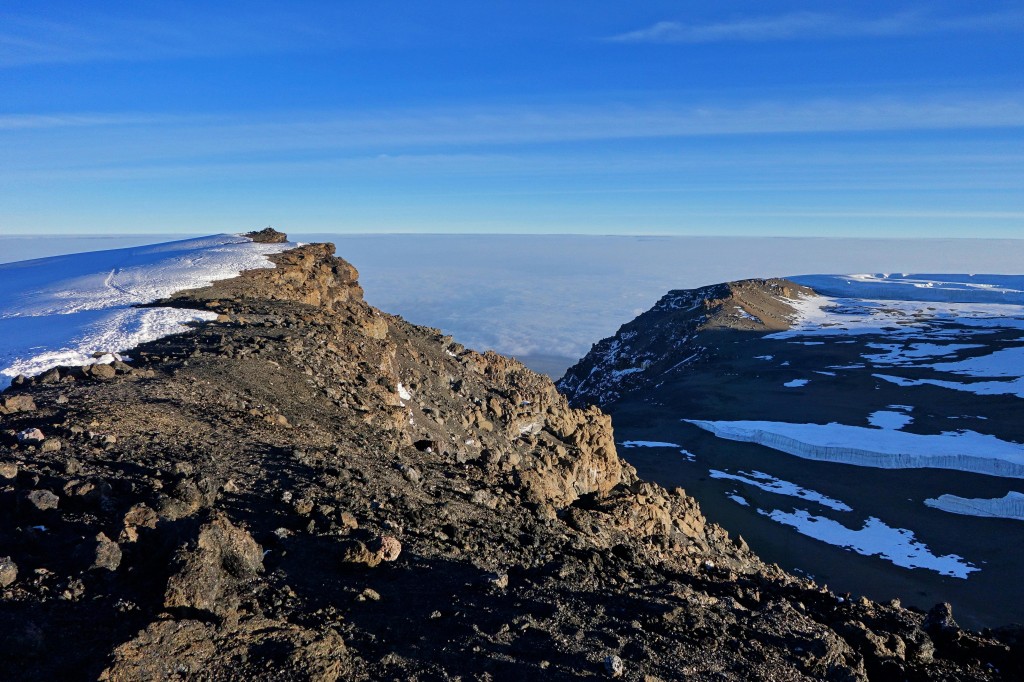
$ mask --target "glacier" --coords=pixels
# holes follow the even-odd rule
[[[756,443],[772,449],[806,459],[888,469],[933,468],[956,470],[1009,478],[1024,478],[1024,445],[1001,440],[993,436],[968,430],[925,435],[890,429],[871,428],[834,423],[814,424],[762,421],[718,421],[682,419],[723,439]]]
[[[1010,491],[1004,497],[991,499],[983,498],[965,498],[950,494],[945,494],[938,497],[926,499],[923,503],[930,507],[957,514],[984,517],[991,517],[1024,520],[1024,493]]]

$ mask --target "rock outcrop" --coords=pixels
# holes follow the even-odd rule
[[[599,342],[559,380],[558,388],[570,397],[571,404],[581,406],[594,404],[608,406],[627,394],[655,384],[669,374],[684,370],[695,363],[712,361],[714,349],[706,345],[707,331],[737,330],[767,333],[788,329],[796,310],[785,300],[812,293],[810,289],[781,278],[764,280],[745,280],[688,290],[672,290],[661,298],[654,307],[620,328],[615,335]]]
[[[705,520],[691,497],[644,481],[616,453],[610,418],[595,408],[573,409],[549,381],[506,357],[469,351],[440,333],[380,312],[363,302],[354,267],[334,256],[332,245],[309,245],[275,256],[276,269],[251,272],[159,303],[213,310],[217,320],[140,347],[108,377],[60,367],[53,381],[23,380],[2,398],[21,407],[0,417],[0,657],[12,679],[567,679],[613,677],[624,679],[985,679],[1022,673],[1020,631],[974,634],[951,625],[927,629],[924,614],[842,596],[758,560],[742,542]],[[27,429],[39,429],[47,440],[32,443],[16,438]],[[57,498],[57,505],[27,503],[33,492],[39,500]],[[52,437],[63,444],[57,451],[43,447]]]

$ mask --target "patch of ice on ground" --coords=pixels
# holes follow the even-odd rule
[[[908,387],[928,385],[981,395],[1013,395],[1024,398],[1024,378],[1019,378],[1007,381],[988,381],[962,382],[934,379],[911,379],[897,376],[881,374],[872,374],[875,377],[903,387]]]
[[[711,469],[708,474],[715,479],[731,480],[744,483],[775,494],[794,497],[817,503],[838,511],[852,511],[851,507],[842,502],[826,496],[815,491],[803,488],[793,483],[780,479],[759,471],[745,472],[734,474],[719,470]]]
[[[236,276],[243,270],[274,267],[266,256],[294,247],[295,243],[259,244],[239,235],[218,235],[146,246],[52,257],[0,265],[0,291],[5,292],[0,304],[0,388],[6,387],[13,376],[38,373],[57,365],[80,365],[94,363],[94,352],[119,352],[148,341],[185,330],[181,323],[215,318],[211,312],[164,308],[136,309],[135,305],[149,303],[181,290],[206,286],[215,281]]]
[[[627,448],[642,447],[655,447],[678,448],[682,447],[679,445],[674,443],[655,441],[633,440],[628,440],[621,443],[622,446]]]
[[[1024,347],[1011,347],[998,350],[990,354],[966,359],[955,362],[938,363],[931,366],[936,370],[977,377],[1008,377],[1019,378],[1024,376]]]
[[[412,400],[412,395],[408,389],[400,382],[397,385],[397,391],[399,395],[402,400]]]
[[[991,499],[985,498],[966,498],[948,494],[941,495],[937,498],[925,499],[924,505],[957,514],[984,517],[991,517],[1024,520],[1024,493],[1010,491],[1004,497]]]
[[[866,347],[886,351],[880,354],[866,354],[861,357],[876,365],[914,365],[922,359],[948,356],[953,355],[962,350],[983,348],[983,344],[946,344],[924,343],[896,344],[868,343]]]
[[[727,497],[742,506],[750,506],[749,502],[744,498],[738,494],[735,491],[727,494]]]
[[[696,455],[693,453],[685,449],[678,450],[685,460],[691,462],[696,462]]]
[[[1024,478],[1024,446],[988,435],[966,430],[929,435],[916,434],[903,431],[836,424],[811,424],[764,421],[712,421],[683,419],[685,421],[725,439],[757,443],[769,448],[807,459],[889,469],[918,468],[937,468],[966,471],[1003,477]]]
[[[758,356],[755,356],[754,359],[757,359],[769,361],[773,359],[775,357],[772,355],[762,355]]]
[[[783,384],[784,386],[789,388],[798,387],[802,387],[808,384],[810,380],[804,379],[794,379]]]
[[[922,568],[948,576],[966,579],[970,573],[980,569],[956,554],[937,556],[931,552],[927,546],[916,540],[913,531],[891,527],[875,517],[869,517],[861,529],[851,529],[827,517],[813,515],[805,510],[786,512],[781,510],[767,511],[758,509],[758,513],[766,516],[779,523],[792,527],[802,534],[835,546],[846,548],[866,556],[878,556],[904,568]]]
[[[899,430],[913,422],[913,417],[903,412],[882,410],[875,412],[868,416],[868,421],[872,426],[883,429],[888,429]]]

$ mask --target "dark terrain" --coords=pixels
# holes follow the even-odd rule
[[[760,557],[839,589],[927,609],[937,601],[951,601],[962,622],[977,628],[1024,621],[1024,554],[1024,524],[1017,520],[956,515],[926,506],[923,501],[948,492],[967,497],[997,498],[1022,487],[1017,479],[935,468],[885,469],[804,459],[755,443],[725,440],[682,420],[754,420],[826,424],[832,422],[868,427],[868,414],[901,405],[914,406],[906,432],[929,434],[971,428],[1011,442],[1024,442],[1019,398],[1012,395],[983,396],[931,386],[903,387],[878,379],[876,373],[925,378],[950,378],[923,367],[879,365],[865,358],[883,354],[879,346],[897,347],[931,339],[934,331],[952,331],[951,339],[978,345],[961,351],[966,357],[1021,344],[1019,329],[963,328],[952,321],[939,321],[917,331],[920,318],[895,315],[892,330],[850,335],[774,338],[770,334],[787,329],[794,310],[784,302],[812,291],[788,280],[751,280],[668,293],[656,306],[622,327],[615,336],[601,341],[558,384],[574,406],[596,404],[613,416],[617,439],[674,442],[695,455],[686,459],[672,448],[633,448],[623,454],[644,478],[666,486],[682,486],[697,499],[707,516],[736,533],[741,533]],[[758,511],[808,509],[856,530],[874,516],[894,527],[909,529],[937,556],[956,554],[979,569],[963,579],[920,568],[906,568],[810,538]],[[839,512],[708,475],[713,470],[734,473],[760,471],[850,504],[852,511]],[[740,494],[751,506],[738,505],[728,495]],[[807,380],[806,386],[786,387],[792,380]]]
[[[0,399],[0,678],[24,680],[294,679],[493,680],[608,678],[635,680],[992,680],[1024,677],[1024,630],[1014,628],[973,632],[959,628],[947,606],[923,612],[839,594],[759,560],[742,540],[705,521],[692,497],[642,480],[616,453],[610,418],[596,408],[572,409],[550,381],[509,358],[467,350],[439,333],[379,312],[363,302],[354,267],[333,256],[333,245],[312,244],[272,257],[276,264],[159,303],[215,311],[219,319],[130,351],[132,362],[59,369],[16,382]]]

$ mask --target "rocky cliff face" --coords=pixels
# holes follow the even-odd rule
[[[667,375],[713,358],[713,351],[706,343],[706,336],[699,333],[711,330],[737,330],[767,332],[788,329],[794,310],[786,300],[812,291],[787,280],[770,279],[766,280],[746,280],[688,290],[673,290],[660,299],[654,307],[621,327],[616,334],[595,344],[587,355],[567,371],[557,387],[568,396],[573,405],[611,405],[627,393],[655,385]]]
[[[977,635],[960,630],[944,611],[930,616],[838,595],[759,561],[744,544],[706,521],[687,494],[644,482],[617,456],[610,419],[596,408],[572,409],[549,381],[510,359],[468,350],[439,333],[382,313],[363,302],[355,270],[327,245],[310,245],[276,256],[276,266],[160,302],[218,312],[218,320],[135,349],[130,363],[61,369],[18,383],[4,395],[0,429],[0,655],[13,679],[579,679],[867,679],[868,674],[917,679],[995,679],[994,667],[1019,674],[1020,640],[1017,631]]]

